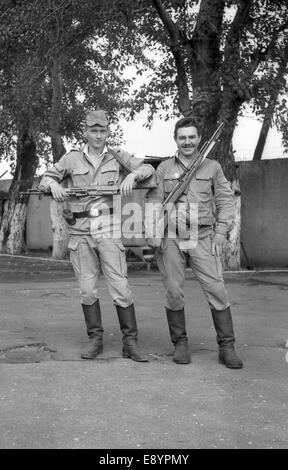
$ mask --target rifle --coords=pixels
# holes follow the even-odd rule
[[[8,171],[7,169],[0,177],[0,180]]]
[[[67,188],[66,191],[69,197],[78,197],[76,198],[91,196],[95,196],[116,195],[120,193],[120,185],[92,185],[85,187],[77,187]],[[156,187],[154,175],[144,181],[136,182],[133,187],[133,189],[151,189]],[[25,190],[19,193],[21,197],[22,196],[28,195],[32,196],[36,195],[43,196],[51,196],[51,191],[46,192],[42,191],[37,188]]]
[[[175,185],[171,191],[162,204],[164,219],[163,218],[164,228],[166,228],[174,208],[173,204],[177,201],[186,189],[192,178],[207,157],[210,152],[213,148],[216,142],[221,134],[224,127],[224,123],[222,121],[212,136],[201,148],[197,153],[195,158],[193,160],[188,166],[186,170],[180,175],[179,180]],[[163,238],[160,248],[163,247]]]
[[[82,187],[67,188],[66,191],[69,197],[81,197],[92,196],[113,195],[119,193],[119,186],[114,185],[109,186]],[[47,192],[42,191],[37,188],[33,189],[28,189],[20,192],[21,196],[27,195],[32,196],[36,195],[43,196],[51,196],[51,191]]]
[[[163,202],[164,209],[170,203],[175,203],[183,193],[186,189],[190,181],[198,169],[202,164],[210,152],[213,148],[222,132],[224,127],[224,123],[222,121],[210,139],[204,144],[196,155],[196,158],[188,165],[187,170],[184,171],[179,178],[179,181],[175,185],[167,197]]]

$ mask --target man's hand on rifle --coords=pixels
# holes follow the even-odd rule
[[[225,242],[226,242],[226,238],[224,235],[215,233],[212,238],[212,247],[211,247],[213,257],[216,253],[216,256],[220,256],[223,254],[223,250]]]
[[[128,196],[132,194],[133,187],[137,174],[133,173],[129,173],[123,181],[120,186],[120,192],[121,196]]]
[[[54,182],[50,184],[51,193],[53,198],[58,202],[64,202],[68,197],[68,195],[65,188],[62,187],[58,182],[54,181]]]

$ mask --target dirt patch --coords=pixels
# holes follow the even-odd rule
[[[56,352],[55,350],[51,350],[45,343],[32,343],[34,344],[29,344],[14,346],[0,350],[0,363],[7,363],[11,364],[15,363],[37,363],[54,359],[54,356]]]

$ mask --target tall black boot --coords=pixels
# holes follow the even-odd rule
[[[178,364],[189,364],[191,361],[190,355],[188,347],[188,340],[186,331],[185,320],[185,315],[184,308],[176,311],[171,310],[166,307],[166,313],[169,329],[170,334],[173,345],[174,343],[174,348],[173,361]]]
[[[239,369],[243,368],[243,364],[241,360],[237,355],[234,349],[235,338],[234,334],[232,317],[230,307],[229,307],[224,310],[220,310],[211,309],[214,324],[217,335],[217,342],[219,346],[219,362],[224,365],[228,368],[235,369]]]
[[[116,306],[120,327],[121,331],[123,335],[123,348],[122,353],[123,357],[132,359],[137,362],[148,362],[148,358],[140,352],[137,343],[138,333],[135,313],[134,304],[124,307]]]
[[[84,359],[96,359],[97,355],[103,352],[103,330],[101,316],[100,304],[98,298],[93,305],[88,305],[82,304],[83,311],[88,335],[89,339],[89,344],[87,348],[82,352],[81,357]]]

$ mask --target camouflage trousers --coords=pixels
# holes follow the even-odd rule
[[[179,310],[183,308],[185,303],[184,298],[185,270],[187,264],[187,260],[202,288],[210,307],[216,310],[224,310],[230,305],[223,279],[222,272],[222,266],[220,258],[212,255],[211,246],[211,238],[210,235],[202,239],[199,239],[196,247],[185,251],[178,246],[180,242],[179,237],[175,238],[165,238],[162,251],[158,250],[156,256],[159,269],[162,274],[164,284],[166,291],[166,306],[172,310]]]
[[[80,289],[80,299],[82,304],[91,305],[99,298],[99,280],[101,269],[106,280],[109,293],[113,300],[114,304],[125,308],[129,306],[133,303],[132,293],[128,284],[127,273],[127,266],[125,248],[120,239],[108,238],[100,238],[96,240],[91,237],[77,241],[77,237],[73,237],[69,242],[68,247],[70,250],[70,258]]]

